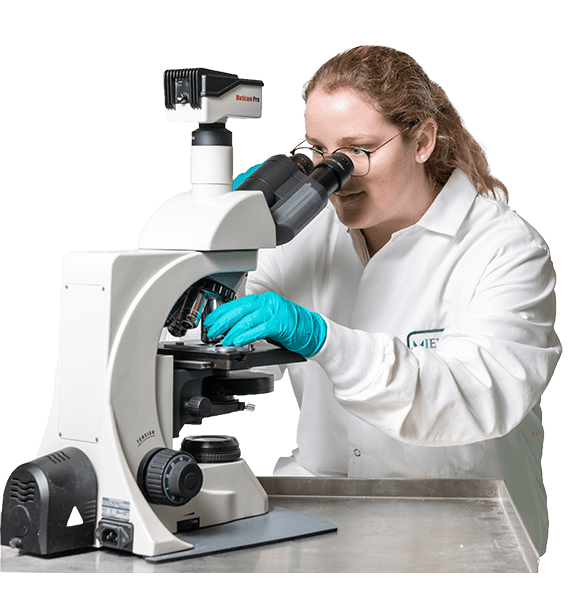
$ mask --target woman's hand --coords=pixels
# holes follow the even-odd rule
[[[257,340],[267,338],[280,344],[287,349],[309,358],[317,353],[325,341],[327,330],[327,324],[320,315],[292,302],[273,292],[268,292],[258,295],[248,295],[220,306],[205,318],[204,325],[209,328],[208,337],[214,338],[227,332],[222,342],[223,346],[241,346]]]

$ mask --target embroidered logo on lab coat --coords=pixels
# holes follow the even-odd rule
[[[420,347],[429,349],[433,349],[437,348],[440,339],[440,335],[445,329],[435,329],[429,330],[415,331],[408,334],[407,339],[407,345],[410,350]]]

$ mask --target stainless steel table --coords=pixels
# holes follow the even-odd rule
[[[50,559],[21,555],[15,550],[2,546],[2,571],[69,572],[400,572],[537,572],[538,556],[508,494],[503,481],[492,479],[382,479],[280,478],[259,478],[274,505],[315,515],[337,525],[338,532],[214,555],[160,564],[152,564],[139,557],[105,550],[95,550],[80,554]]]

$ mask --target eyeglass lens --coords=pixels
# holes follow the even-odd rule
[[[344,147],[334,151],[338,153],[342,153],[350,158],[354,165],[353,176],[362,176],[366,175],[369,171],[370,165],[370,160],[369,155],[365,152],[359,149],[349,148]]]
[[[342,153],[349,157],[353,163],[354,169],[352,176],[365,176],[369,171],[370,163],[368,154],[360,149],[342,147],[334,151],[334,153]],[[312,159],[314,165],[317,165],[325,155],[317,150],[307,146],[302,146],[294,149],[294,154],[303,154]]]

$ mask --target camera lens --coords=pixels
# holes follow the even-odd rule
[[[329,195],[341,189],[344,184],[350,180],[354,167],[353,163],[349,157],[341,153],[335,153],[325,156],[309,176],[319,183],[320,185],[324,187]]]

